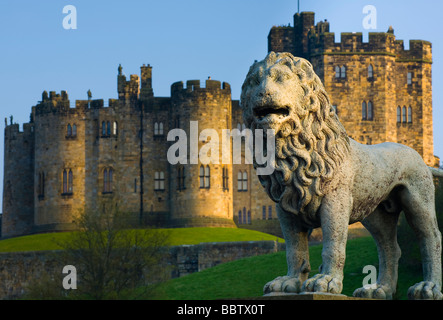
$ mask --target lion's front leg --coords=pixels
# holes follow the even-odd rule
[[[277,211],[284,237],[286,248],[286,254],[288,269],[287,275],[279,277],[267,283],[264,287],[264,294],[281,293],[299,293],[301,290],[303,282],[307,279],[310,271],[308,239],[308,230],[301,228],[298,219],[294,214],[288,213],[283,210],[277,205]]]
[[[302,291],[307,292],[319,292],[336,294],[340,294],[343,288],[343,270],[345,262],[345,254],[349,220],[350,210],[350,198],[341,197],[341,201],[332,196],[332,202],[325,198],[322,205],[320,213],[323,236],[322,265],[319,273],[304,282],[302,287]]]

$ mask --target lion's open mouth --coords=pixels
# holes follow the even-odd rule
[[[289,116],[289,108],[287,107],[266,106],[261,106],[263,107],[258,107],[254,108],[254,116],[260,120],[261,120],[265,118],[270,115],[275,115],[279,117],[285,117]]]

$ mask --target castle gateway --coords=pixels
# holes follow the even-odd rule
[[[77,100],[72,108],[67,93],[43,92],[42,99],[32,110],[30,122],[23,125],[23,131],[19,132],[19,125],[11,123],[5,127],[4,180],[2,237],[8,237],[39,232],[71,230],[76,214],[84,210],[99,210],[102,204],[108,202],[118,203],[120,210],[132,213],[136,223],[172,227],[213,226],[234,227],[234,216],[239,224],[249,223],[255,219],[276,219],[275,205],[264,192],[251,165],[246,163],[243,154],[241,164],[212,164],[192,163],[171,165],[167,160],[168,149],[174,142],[166,141],[169,130],[180,128],[190,136],[190,121],[197,121],[199,130],[214,129],[220,137],[223,129],[244,128],[239,102],[231,99],[230,84],[208,79],[204,85],[196,80],[171,84],[171,97],[155,97],[152,88],[152,66],[142,65],[141,76],[131,75],[129,81],[119,66],[117,78],[118,99],[100,100]],[[324,84],[334,106],[349,135],[359,142],[373,144],[389,141],[402,143],[412,147],[421,154],[428,165],[436,166],[440,160],[433,155],[431,68],[432,64],[431,43],[424,41],[410,41],[410,50],[404,50],[403,41],[396,40],[392,28],[386,33],[369,33],[369,43],[363,43],[361,33],[342,33],[341,43],[336,43],[327,22],[314,23],[314,13],[304,12],[294,16],[294,27],[273,27],[268,35],[269,51],[287,51],[310,60]],[[209,141],[198,141],[199,150]]]

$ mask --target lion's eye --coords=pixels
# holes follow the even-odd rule
[[[278,82],[283,82],[289,78],[288,74],[284,73],[279,73],[278,75],[277,73],[276,80]]]

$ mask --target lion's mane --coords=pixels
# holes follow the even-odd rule
[[[332,106],[321,81],[314,71],[311,64],[307,60],[295,57],[288,53],[277,53],[271,52],[263,61],[255,62],[251,67],[242,88],[241,99],[241,104],[245,121],[252,130],[259,129],[254,119],[251,102],[251,98],[247,90],[252,85],[258,85],[263,79],[257,74],[266,75],[271,74],[263,71],[282,63],[290,67],[291,72],[298,78],[304,94],[299,101],[294,101],[292,117],[280,126],[280,132],[276,132],[276,160],[274,173],[267,176],[259,176],[261,182],[272,200],[279,203],[284,210],[297,214],[304,213],[306,207],[311,203],[319,201],[324,194],[325,189],[334,176],[338,167],[350,150],[349,139]],[[289,87],[285,90],[294,90]]]

